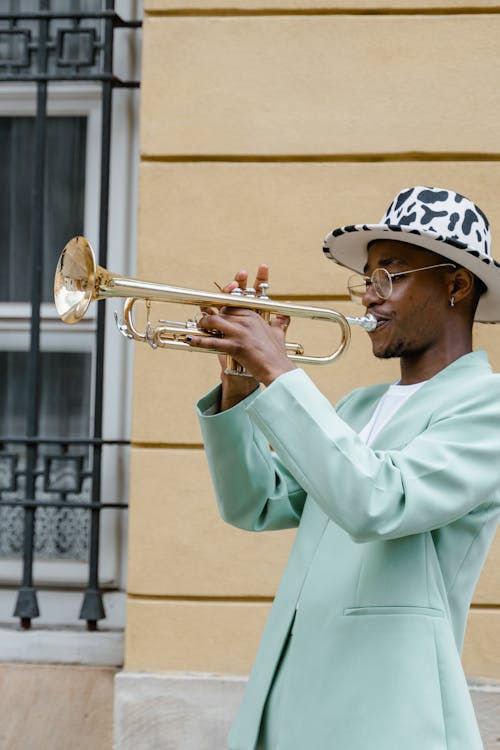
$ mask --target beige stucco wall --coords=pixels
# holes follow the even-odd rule
[[[353,312],[345,297],[345,273],[322,258],[321,239],[334,225],[379,219],[393,195],[401,188],[416,183],[449,186],[472,197],[491,218],[496,244],[500,248],[500,93],[496,83],[500,74],[499,16],[496,3],[447,2],[443,14],[430,2],[331,2],[308,0],[214,0],[213,5],[187,0],[146,0],[141,125],[140,201],[137,276],[205,290],[226,281],[236,269],[270,262],[273,294]],[[166,670],[247,673],[293,537],[292,532],[252,535],[227,527],[218,517],[194,411],[194,401],[217,381],[217,364],[212,357],[135,348],[128,600],[125,668],[150,672]],[[496,544],[476,592],[464,656],[468,674],[500,678],[500,539]],[[366,334],[354,329],[351,349],[338,365],[307,370],[332,401],[356,385],[395,378],[398,363],[373,361]],[[476,332],[477,345],[489,349],[495,368],[500,371],[500,345],[497,330],[483,325]],[[308,335],[316,347],[324,346],[317,331],[298,331],[293,338]],[[159,315],[184,319],[193,312],[182,308]]]

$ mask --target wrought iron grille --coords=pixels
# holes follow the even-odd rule
[[[105,440],[102,435],[103,411],[104,310],[98,305],[93,380],[93,405],[92,434],[85,438],[40,434],[40,402],[42,375],[42,354],[40,345],[42,290],[44,249],[44,218],[48,87],[55,81],[99,82],[101,91],[100,180],[99,234],[99,263],[105,267],[107,258],[112,102],[114,89],[118,87],[136,88],[140,83],[119,78],[113,71],[113,48],[116,30],[137,29],[142,25],[138,20],[126,21],[115,12],[114,0],[93,0],[99,10],[87,10],[89,1],[61,0],[9,0],[9,12],[0,12],[0,83],[30,83],[37,94],[32,157],[31,230],[31,314],[29,354],[27,360],[27,390],[25,435],[0,435],[0,547],[22,556],[23,572],[14,613],[24,628],[30,628],[32,619],[40,615],[33,575],[34,557],[39,554],[64,558],[71,546],[71,557],[88,557],[88,579],[79,615],[93,631],[105,614],[99,579],[99,540],[101,513],[104,509],[128,507],[125,502],[104,502],[101,496],[101,471],[104,452],[109,445],[127,444],[126,440]],[[80,536],[78,543],[69,537]]]

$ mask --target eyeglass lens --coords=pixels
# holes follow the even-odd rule
[[[351,300],[362,305],[362,299],[366,293],[367,287],[373,285],[374,290],[378,297],[382,299],[388,299],[392,291],[392,280],[388,271],[383,268],[376,268],[369,279],[356,274],[348,279],[348,288]]]

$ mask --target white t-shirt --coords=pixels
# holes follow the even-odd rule
[[[378,403],[373,415],[369,421],[359,434],[366,445],[370,446],[383,428],[403,405],[409,397],[421,388],[427,380],[411,385],[402,385],[396,384],[390,385],[388,389]]]

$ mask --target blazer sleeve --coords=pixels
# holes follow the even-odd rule
[[[197,406],[198,415],[203,435],[205,450],[220,512],[224,520],[237,527],[252,531],[275,530],[295,527],[299,523],[306,497],[304,490],[270,448],[268,441],[247,415],[247,410],[258,394],[258,390],[232,408],[220,413],[214,413],[220,397],[220,385],[200,400]]]
[[[338,415],[333,407],[302,370],[295,370],[281,376],[250,404],[247,411],[253,423],[261,430],[291,474],[327,515],[359,542],[381,539],[391,539],[435,529],[453,522],[484,502],[499,504],[500,392],[490,392],[493,375],[489,377],[490,390],[486,395],[480,383],[455,395],[452,405],[441,409],[438,418],[401,450],[373,450],[365,446],[358,436]]]

